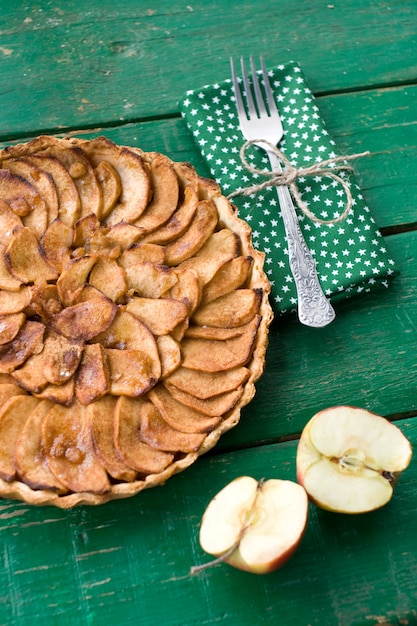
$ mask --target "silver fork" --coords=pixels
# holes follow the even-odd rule
[[[315,261],[303,237],[288,187],[280,185],[276,187],[286,234],[290,266],[295,282],[298,300],[298,315],[300,322],[308,326],[317,327],[322,327],[330,323],[335,317],[335,311],[323,292],[317,274]],[[251,59],[251,81],[250,83],[243,58],[241,58],[241,67],[243,82],[242,92],[233,62],[230,58],[234,92],[241,131],[245,138],[252,141],[267,153],[273,171],[282,171],[281,163],[275,153],[264,143],[253,141],[263,139],[277,146],[284,134],[280,117],[275,101],[263,58],[261,56],[261,64],[264,89],[268,111],[265,105],[259,80],[252,56]],[[245,96],[248,113],[245,108],[243,99]]]

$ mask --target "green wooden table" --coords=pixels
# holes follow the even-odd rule
[[[216,624],[310,626],[417,625],[417,455],[401,480],[391,503],[377,512],[355,517],[330,514],[311,507],[309,526],[299,551],[283,569],[266,576],[255,576],[220,565],[191,578],[189,568],[208,559],[198,545],[199,522],[207,502],[225,484],[241,474],[294,479],[297,438],[307,420],[318,410],[336,404],[351,404],[367,408],[394,420],[415,445],[417,438],[417,9],[416,0],[338,0],[334,2],[303,0],[191,0],[188,4],[174,0],[64,0],[0,1],[0,142],[16,142],[44,132],[55,134],[82,130],[87,136],[102,133],[117,142],[163,152],[175,160],[190,160],[203,176],[209,173],[179,113],[178,101],[186,91],[228,76],[230,55],[264,54],[271,66],[294,59],[300,64],[316,97],[324,120],[341,150],[350,153],[371,150],[371,156],[356,163],[361,187],[400,271],[391,287],[338,304],[336,321],[322,330],[301,327],[294,315],[273,321],[265,374],[258,383],[256,399],[244,409],[240,424],[226,435],[211,453],[161,487],[96,508],[81,507],[69,511],[34,507],[8,500],[0,502],[0,624],[5,626],[30,624],[184,626]]]

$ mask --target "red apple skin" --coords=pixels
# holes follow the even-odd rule
[[[280,555],[275,559],[267,563],[258,565],[257,567],[247,564],[242,558],[238,547],[233,553],[231,556],[226,559],[225,562],[236,568],[253,574],[262,575],[274,572],[284,566],[290,559],[299,547],[306,530],[307,524],[307,517],[306,519],[305,526],[297,542],[288,548],[288,550]]]
[[[214,563],[222,562],[246,572],[256,574],[267,574],[281,568],[293,555],[301,543],[307,526],[309,509],[308,496],[304,488],[292,480],[274,479],[257,481],[249,476],[240,476],[224,487],[210,502],[204,514],[200,531],[200,544],[204,551],[216,557],[216,560],[201,567],[209,567]],[[233,529],[226,530],[228,539],[221,546],[214,547],[212,539],[221,537],[222,518],[229,521]],[[245,485],[244,491],[236,495],[236,491],[229,492],[225,501],[224,492],[240,481]],[[236,531],[235,543],[232,545],[234,531]],[[229,548],[225,547],[230,540]],[[210,532],[216,528],[217,532]]]

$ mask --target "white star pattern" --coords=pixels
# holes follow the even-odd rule
[[[342,172],[342,176],[349,185],[352,193],[353,209],[347,219],[337,225],[324,225],[312,222],[300,213],[300,223],[307,243],[316,259],[318,273],[327,295],[341,294],[350,295],[367,291],[380,284],[388,286],[386,278],[394,273],[394,263],[389,255],[359,188],[351,177]],[[219,184],[226,195],[237,189],[259,182],[260,176],[249,173],[240,165],[239,150],[244,140],[240,131],[230,79],[222,83],[188,91],[181,105],[181,112],[202,154],[208,163],[213,177]],[[292,164],[298,168],[337,156],[335,143],[326,130],[314,98],[298,66],[292,62],[269,72],[279,110],[281,114],[285,135],[280,147]],[[266,253],[266,271],[272,286],[272,299],[276,310],[283,313],[294,309],[296,302],[296,292],[293,278],[289,268],[285,234],[276,197],[276,190],[272,188],[249,196],[234,197],[232,201],[238,207],[239,215],[251,225],[254,245]],[[343,212],[346,201],[345,192],[340,183],[324,176],[299,177],[297,182],[302,198],[313,214],[323,219],[333,219]],[[261,150],[251,147],[246,156],[258,169],[268,167],[268,161]]]

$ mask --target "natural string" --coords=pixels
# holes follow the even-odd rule
[[[263,139],[253,139],[245,142],[240,149],[240,157],[243,165],[249,172],[268,178],[264,182],[239,189],[228,195],[228,199],[241,195],[248,196],[273,186],[288,186],[300,210],[313,221],[325,225],[335,224],[345,220],[351,210],[353,202],[351,191],[347,182],[335,172],[347,171],[354,172],[353,167],[345,162],[370,155],[370,151],[346,156],[338,156],[320,161],[308,167],[295,168],[284,154],[273,144]],[[302,198],[296,182],[299,178],[308,176],[327,176],[341,184],[346,194],[346,201],[344,211],[334,219],[323,220],[312,213]],[[252,144],[265,144],[267,152],[273,152],[284,165],[284,171],[259,169],[248,163],[245,153]]]

